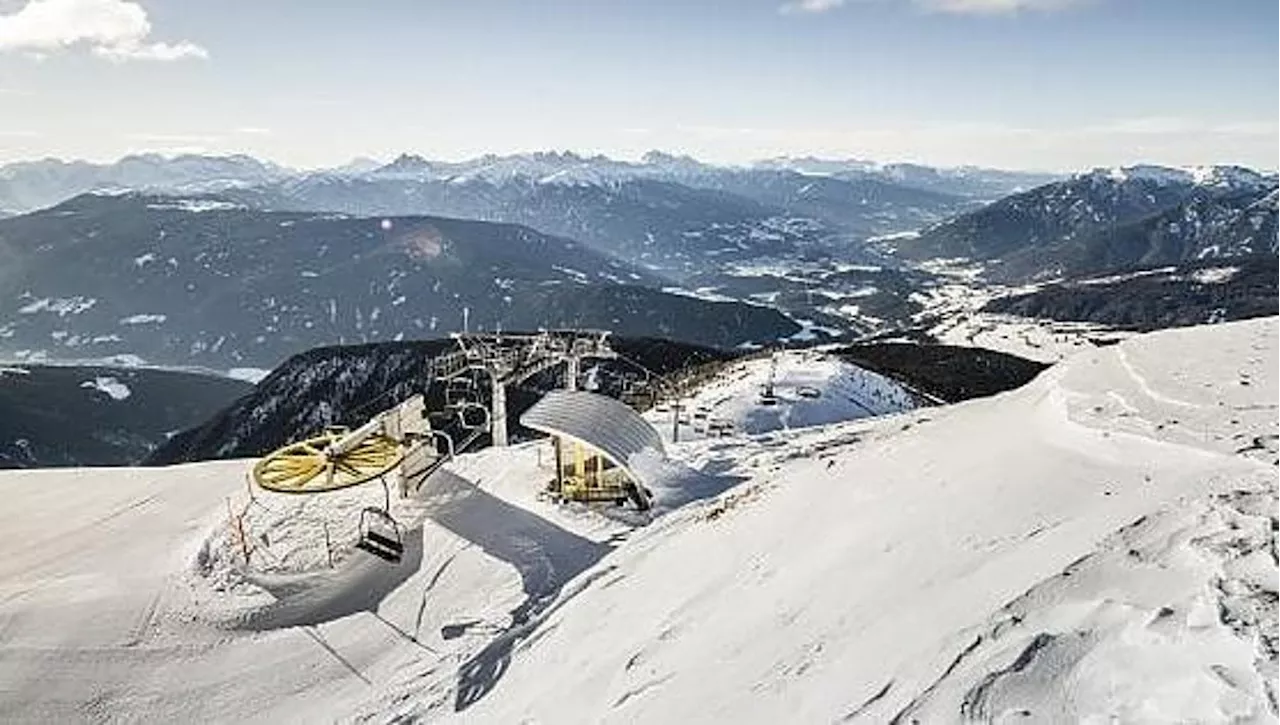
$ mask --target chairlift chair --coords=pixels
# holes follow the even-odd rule
[[[456,413],[459,424],[462,429],[470,432],[479,431],[487,431],[490,427],[491,415],[487,407],[481,404],[473,402],[465,402],[456,406]]]
[[[359,538],[355,546],[390,563],[399,563],[403,557],[404,545],[398,524],[388,511],[374,506],[362,508],[359,521]]]

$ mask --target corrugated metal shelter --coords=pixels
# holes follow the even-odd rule
[[[521,416],[521,425],[553,436],[556,449],[557,477],[553,488],[567,498],[582,500],[613,500],[633,495],[625,481],[620,481],[617,472],[639,486],[642,492],[649,487],[642,474],[633,470],[629,464],[632,456],[648,449],[665,456],[661,438],[656,430],[633,409],[613,398],[589,392],[560,390],[550,392]]]

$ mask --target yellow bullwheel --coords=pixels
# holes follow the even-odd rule
[[[381,476],[395,468],[404,457],[404,450],[391,438],[378,434],[366,436],[352,445],[342,446],[338,444],[350,435],[345,429],[332,429],[320,435],[283,446],[260,460],[253,468],[252,473],[255,482],[264,489],[281,493],[314,493],[337,490],[365,483]]]

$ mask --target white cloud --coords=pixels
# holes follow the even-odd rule
[[[272,130],[264,127],[259,127],[248,126],[235,129],[236,134],[256,136],[267,136],[272,134]]]
[[[94,54],[112,61],[144,60],[163,61],[208,57],[205,49],[188,41],[172,43],[149,41],[152,27],[143,6],[129,0],[31,0],[15,12],[0,16],[0,51],[24,52],[38,57],[77,46],[87,47]]]
[[[928,11],[955,14],[991,15],[1010,14],[1022,11],[1044,11],[1055,10],[1086,3],[1092,0],[910,0],[911,3]],[[838,8],[846,4],[846,0],[789,0],[778,8],[784,14],[817,14]]]
[[[806,13],[820,13],[837,8],[845,4],[845,0],[791,0],[781,6],[780,10],[783,14]]]

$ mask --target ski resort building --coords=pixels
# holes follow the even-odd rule
[[[520,421],[525,427],[551,435],[555,453],[555,477],[549,489],[560,498],[581,501],[623,501],[630,499],[642,510],[650,506],[650,489],[641,471],[635,470],[632,464],[635,455],[649,450],[665,457],[661,439],[657,431],[633,409],[613,398],[584,391],[557,390],[549,393],[521,416]]]

